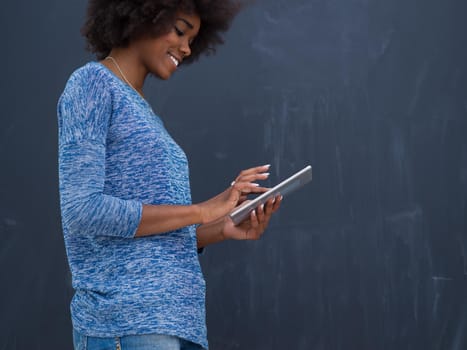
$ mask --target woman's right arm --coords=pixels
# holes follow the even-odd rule
[[[58,142],[59,187],[62,224],[65,235],[80,236],[97,236],[101,235],[125,238],[133,238],[142,216],[142,205],[139,201],[122,199],[104,194],[106,139],[108,131],[109,119],[112,113],[112,98],[104,80],[94,70],[83,68],[72,74],[59,101],[57,110],[58,118]]]

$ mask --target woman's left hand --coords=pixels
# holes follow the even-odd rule
[[[277,197],[269,199],[264,205],[260,206],[251,212],[250,217],[238,225],[236,227],[230,218],[226,217],[223,232],[224,239],[247,240],[259,240],[267,227],[271,217],[279,208],[282,201],[282,196],[277,196]]]

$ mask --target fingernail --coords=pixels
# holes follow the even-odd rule
[[[251,183],[251,185],[258,187],[260,185],[256,183]]]
[[[264,204],[261,205],[261,210],[264,211]]]
[[[271,174],[269,173],[263,173],[263,175],[269,176]]]
[[[283,197],[281,194],[280,199],[282,202]]]
[[[267,164],[262,166],[265,167],[269,168],[271,165],[272,164]]]

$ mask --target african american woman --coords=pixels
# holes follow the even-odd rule
[[[166,81],[182,65],[194,62],[202,54],[214,53],[216,46],[223,43],[223,35],[241,6],[234,1],[206,0],[91,0],[82,33],[87,40],[88,48],[98,57],[72,73],[58,102],[59,146],[59,188],[64,239],[75,293],[71,303],[74,350],[120,349],[127,350],[183,350],[208,348],[205,314],[205,284],[198,258],[199,251],[208,245],[228,239],[258,239],[263,234],[273,213],[278,210],[282,198],[276,197],[252,212],[249,218],[236,227],[227,214],[244,201],[249,193],[261,193],[267,190],[256,182],[268,178],[268,165],[242,170],[225,191],[206,201],[192,204],[187,159],[184,152],[168,133],[160,117],[154,113],[143,92],[144,83],[149,74]]]

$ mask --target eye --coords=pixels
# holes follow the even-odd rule
[[[174,29],[177,35],[179,36],[183,36],[184,34],[185,33],[176,26],[174,26]]]

